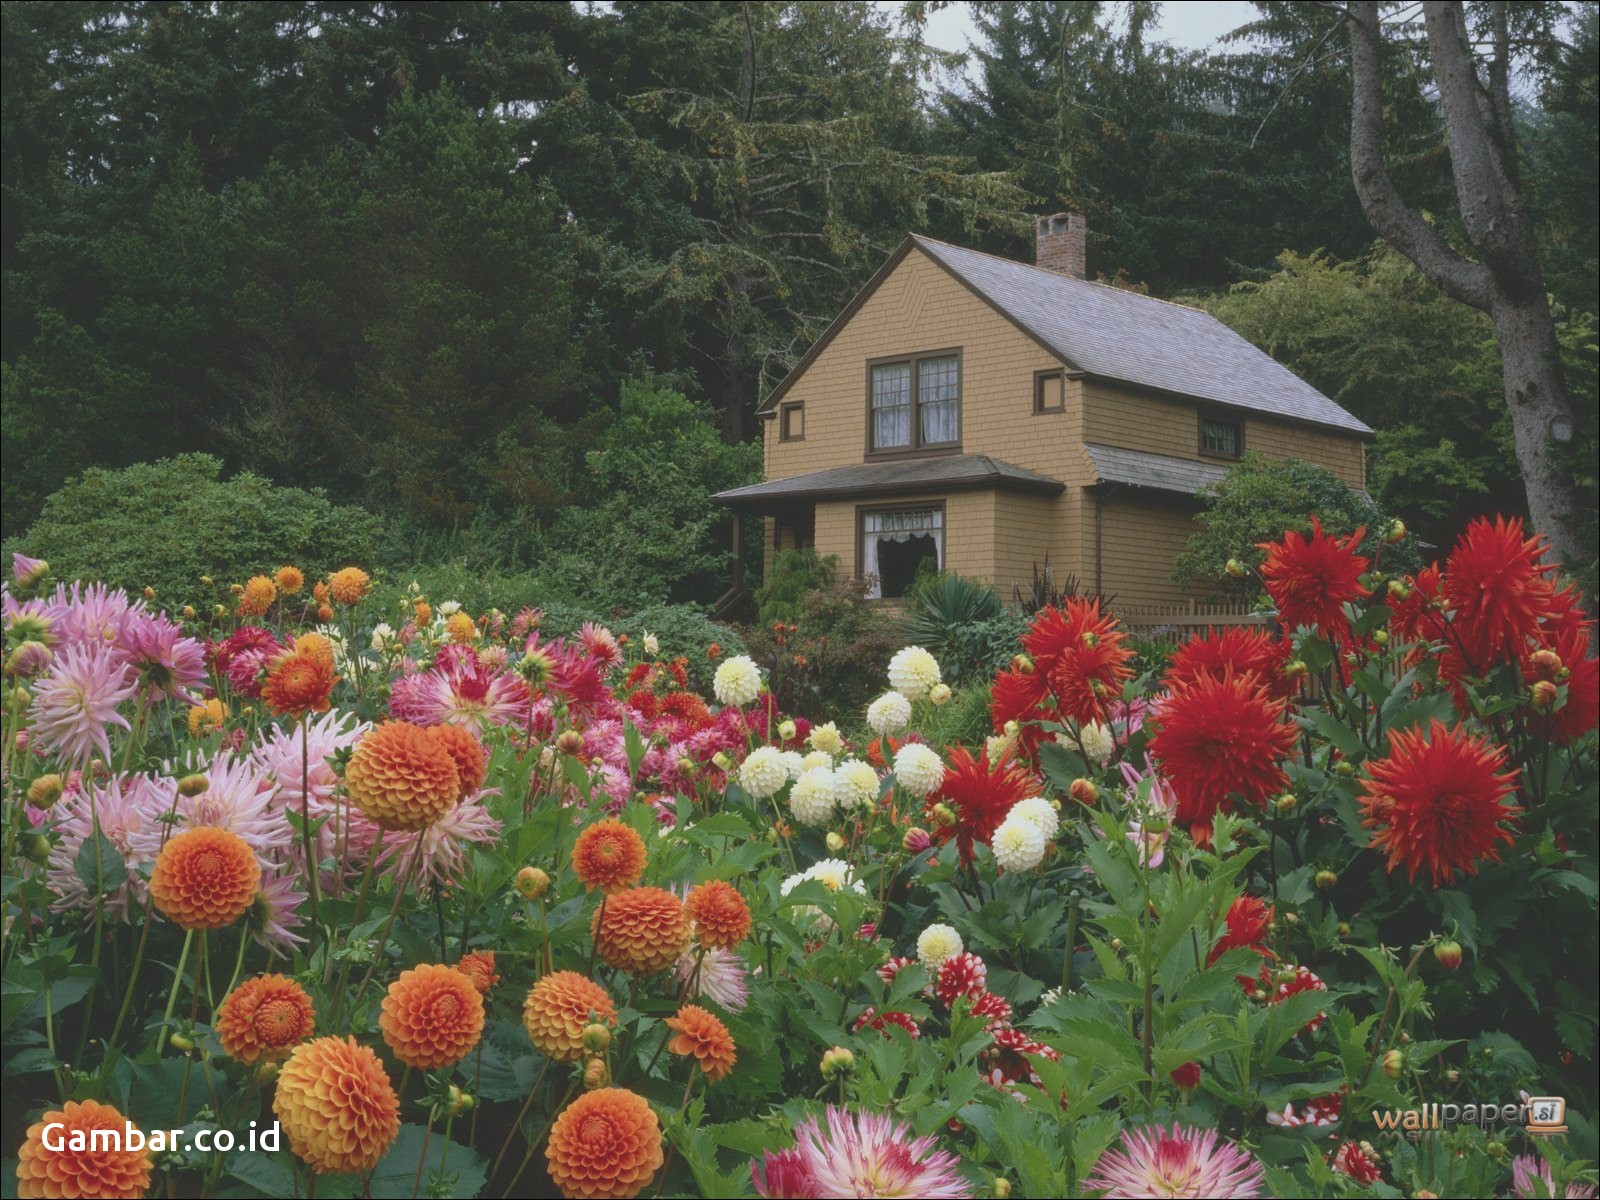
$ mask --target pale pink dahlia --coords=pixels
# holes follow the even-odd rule
[[[116,642],[129,615],[143,610],[143,605],[131,600],[125,591],[97,583],[85,585],[76,581],[69,587],[59,584],[55,592],[52,608],[59,614],[55,623],[55,631],[65,644],[108,645]]]
[[[133,611],[124,620],[115,645],[118,652],[134,673],[143,692],[146,703],[155,704],[164,698],[190,704],[200,703],[194,690],[204,682],[206,666],[203,648],[199,642],[182,634],[182,629],[163,615]]]
[[[28,722],[34,738],[64,761],[79,766],[97,752],[103,758],[110,758],[108,726],[129,729],[129,721],[117,711],[120,704],[136,695],[137,682],[111,646],[102,644],[97,646],[75,645],[58,654],[49,670],[36,681]]]
[[[1592,1200],[1596,1195],[1596,1188],[1575,1180],[1567,1185],[1563,1193],[1559,1193],[1555,1186],[1551,1166],[1547,1161],[1534,1155],[1517,1155],[1512,1164],[1512,1193],[1521,1200],[1534,1200],[1539,1197],[1553,1197],[1562,1194],[1569,1200]]]
[[[498,839],[503,825],[490,814],[479,792],[478,797],[463,801],[420,833],[386,836],[381,849],[377,868],[399,878],[415,855],[418,837],[424,842],[415,879],[409,885],[418,888],[425,882],[448,883],[461,877],[466,864],[464,849],[468,844],[493,845]],[[361,832],[353,828],[352,841],[362,845],[366,841]],[[354,825],[366,825],[365,819],[358,814],[353,820]]]
[[[288,955],[305,942],[306,938],[293,931],[303,923],[297,911],[309,894],[301,889],[295,874],[286,867],[262,873],[259,893],[247,918],[250,935],[259,944],[275,955]]]
[[[460,726],[481,737],[490,725],[521,722],[526,718],[530,695],[528,685],[515,675],[490,669],[474,656],[469,662],[453,656],[454,660],[442,666],[438,663],[428,672],[397,682],[391,696],[391,708],[399,701],[406,712],[406,718],[425,726],[448,724]]]
[[[691,947],[680,956],[675,968],[677,978],[687,986],[694,980],[690,995],[709,998],[725,1011],[737,1013],[747,1005],[749,991],[748,974],[743,958],[733,950],[718,948],[707,949],[701,959],[699,948]],[[698,976],[695,971],[697,958],[699,962]]]
[[[1171,1197],[1249,1198],[1261,1196],[1265,1183],[1263,1169],[1253,1156],[1232,1142],[1219,1138],[1215,1130],[1193,1129],[1174,1124],[1170,1129],[1157,1125],[1123,1131],[1120,1149],[1111,1149],[1102,1154],[1089,1178],[1084,1181],[1085,1188],[1110,1198]]]
[[[193,826],[211,826],[229,830],[247,843],[263,863],[293,847],[297,834],[275,801],[275,787],[271,779],[252,761],[222,750],[207,764],[192,769],[207,778],[208,790],[193,796],[178,796],[175,780],[164,781],[167,792],[165,805],[171,805],[176,820],[169,832],[163,821],[130,834],[131,845],[153,862],[164,839]]]
[[[51,906],[58,910],[83,909],[86,915],[94,910],[94,895],[77,869],[77,856],[97,826],[127,870],[119,885],[105,894],[104,913],[111,921],[128,921],[134,911],[142,911],[146,893],[146,879],[155,855],[142,852],[135,836],[153,827],[159,828],[158,818],[169,809],[174,793],[172,782],[148,775],[120,776],[63,797],[49,813],[57,839],[48,858],[47,885],[59,897]],[[109,873],[115,870],[102,847],[101,869]]]
[[[909,1125],[888,1114],[853,1112],[831,1105],[826,1109],[825,1124],[813,1118],[796,1126],[796,1147],[791,1151],[765,1154],[764,1162],[752,1165],[752,1175],[758,1194],[765,1197],[970,1197],[971,1189],[958,1172],[956,1156],[937,1147],[933,1136],[915,1137]]]

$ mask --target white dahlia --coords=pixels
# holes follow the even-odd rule
[[[917,939],[916,947],[918,960],[930,976],[936,976],[939,967],[947,960],[963,952],[965,947],[960,934],[948,924],[936,923],[925,928]]]
[[[838,785],[837,799],[840,806],[846,808],[872,809],[876,807],[880,792],[880,779],[876,770],[867,762],[852,758],[841,763],[835,772]]]
[[[888,666],[888,677],[891,687],[909,700],[918,700],[927,697],[932,688],[941,683],[941,669],[932,654],[920,646],[908,646],[895,653]]]
[[[1026,821],[1038,827],[1046,839],[1054,838],[1059,830],[1060,819],[1058,810],[1050,801],[1037,797],[1031,797],[1022,800],[1013,805],[1006,817],[1007,821],[1019,820]]]
[[[897,751],[894,758],[894,772],[897,782],[914,796],[925,798],[939,787],[943,780],[945,772],[944,764],[937,753],[922,743],[908,742]]]
[[[876,735],[883,736],[898,732],[906,727],[911,717],[911,704],[899,691],[891,691],[883,694],[869,705],[866,716],[867,724]]]
[[[758,667],[748,656],[739,655],[725,660],[716,670],[713,682],[713,689],[716,700],[721,704],[741,707],[754,701],[761,692],[761,676]]]
[[[810,768],[803,772],[792,788],[789,803],[796,819],[808,826],[824,826],[835,815],[837,805],[838,781],[833,771],[826,766]]]
[[[739,783],[746,793],[758,799],[764,799],[773,795],[789,781],[789,772],[780,752],[772,746],[761,746],[752,751],[745,759],[739,769]]]
[[[1047,839],[1039,827],[1027,819],[1008,817],[996,830],[990,842],[997,863],[1006,871],[1023,871],[1032,869],[1043,861]]]

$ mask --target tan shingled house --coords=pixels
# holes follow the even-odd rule
[[[767,562],[778,549],[812,546],[889,599],[901,594],[926,557],[945,570],[992,582],[1006,593],[1046,560],[1126,608],[1160,609],[1190,602],[1170,578],[1176,556],[1192,534],[1195,494],[1248,449],[1319,464],[1361,489],[1369,427],[1205,312],[1085,280],[1083,217],[1060,214],[1038,219],[1036,267],[914,235],[907,237],[763,404],[765,480],[715,497],[738,512],[763,515]]]

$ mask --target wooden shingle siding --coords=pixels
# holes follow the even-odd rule
[[[1111,597],[1113,604],[1148,605],[1173,603],[1188,594],[1170,579],[1175,561],[1195,531],[1192,515],[1180,509],[1132,499],[1119,498],[1107,500],[1101,512],[1103,593]]]

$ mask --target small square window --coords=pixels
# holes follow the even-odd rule
[[[780,441],[804,440],[804,413],[803,404],[783,405],[780,411]]]
[[[1242,454],[1243,428],[1238,422],[1203,416],[1200,423],[1200,450],[1202,454],[1221,457],[1238,458]]]
[[[1035,376],[1034,413],[1060,412],[1064,410],[1065,395],[1064,386],[1064,374],[1060,371],[1039,372]]]

